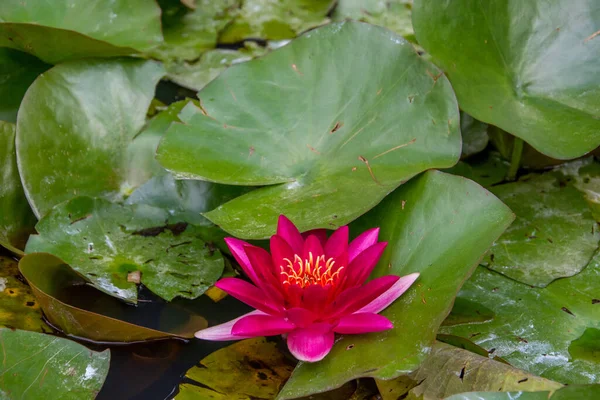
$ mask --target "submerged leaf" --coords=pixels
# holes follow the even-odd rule
[[[29,283],[48,320],[65,334],[100,342],[138,342],[144,340],[178,337],[192,338],[195,331],[207,327],[207,322],[203,318],[180,309],[172,307],[166,310],[169,314],[168,321],[163,321],[163,316],[157,314],[152,318],[141,321],[131,319],[125,309],[132,310],[129,306],[88,286],[89,282],[58,258],[47,253],[35,253],[24,256],[19,263],[19,269]],[[88,307],[98,311],[102,314],[72,305],[69,300],[74,298],[80,303],[85,299]],[[138,310],[138,316],[154,311],[144,308],[146,304]],[[153,327],[146,327],[148,321],[161,321]]]
[[[300,363],[280,394],[282,400],[330,390],[354,378],[368,376],[384,379],[390,379],[415,370],[425,358],[433,345],[439,327],[450,310],[454,297],[485,251],[510,223],[513,217],[509,209],[495,197],[472,181],[435,171],[429,171],[405,184],[384,200],[379,206],[356,222],[352,229],[362,232],[367,228],[381,226],[380,239],[390,243],[371,277],[394,274],[400,276],[419,271],[421,276],[402,297],[381,313],[394,323],[394,329],[379,333],[349,336],[337,341],[328,357],[317,363]]]
[[[0,350],[3,355],[3,361],[0,365],[0,398],[7,399],[35,399],[52,398],[64,400],[75,400],[94,399],[100,390],[108,373],[110,358],[110,350],[99,352],[93,351],[77,343],[60,337],[32,332],[4,329],[0,329]]]
[[[203,398],[208,399],[234,399],[238,400],[255,399],[271,399],[275,397],[293,369],[293,365],[277,348],[276,342],[269,342],[264,338],[260,337],[241,341],[212,353],[187,372],[185,376],[191,383],[184,382],[180,386],[179,392],[175,399],[182,400]]]
[[[221,252],[202,239],[194,228],[186,223],[168,224],[169,213],[162,209],[145,205],[124,206],[110,203],[106,200],[78,197],[56,207],[35,226],[40,235],[31,235],[25,253],[48,252],[59,257],[93,283],[95,287],[110,295],[132,302],[137,301],[137,289],[135,283],[128,281],[128,274],[137,271],[141,272],[141,282],[157,295],[168,301],[178,296],[192,299],[199,296],[218,279],[223,271],[224,263]]]
[[[33,294],[31,288],[19,279],[19,270],[16,261],[7,257],[0,256],[0,327],[40,332],[51,332],[51,328],[44,322],[40,306]]]
[[[185,117],[184,124],[173,124],[161,142],[156,156],[162,165],[179,176],[235,185],[268,185],[222,205],[205,216],[228,232],[243,238],[264,238],[275,232],[277,217],[284,213],[303,230],[338,227],[351,221],[370,209],[397,186],[425,169],[451,166],[459,159],[460,147],[457,106],[450,86],[443,75],[431,64],[421,59],[406,41],[384,29],[357,22],[345,22],[316,29],[261,58],[230,67],[199,93],[202,104]],[[363,48],[366,53],[357,55],[356,47]],[[355,195],[358,186],[364,195]],[[381,61],[373,64],[373,57]]]

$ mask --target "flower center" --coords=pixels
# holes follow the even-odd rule
[[[339,278],[340,272],[344,267],[342,266],[334,270],[335,261],[332,257],[326,260],[324,254],[315,258],[310,251],[307,259],[303,259],[296,254],[293,261],[287,258],[283,259],[286,264],[280,266],[280,274],[283,278],[283,284],[293,284],[303,288],[307,286],[314,285],[326,286],[335,284]]]

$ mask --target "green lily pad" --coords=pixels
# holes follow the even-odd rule
[[[384,400],[395,400],[400,397],[407,400],[428,399],[440,399],[458,393],[473,391],[511,391],[515,390],[532,391],[551,391],[561,388],[562,384],[541,378],[503,363],[442,343],[437,343],[432,349],[430,354],[416,371],[407,376],[402,376],[398,379],[385,381],[377,379],[377,384]],[[415,386],[406,391],[406,377],[415,382]]]
[[[488,125],[471,117],[468,113],[461,112],[461,120],[462,148],[462,157],[468,157],[483,151],[487,146],[489,141],[488,130]]]
[[[178,177],[201,179],[225,184],[246,185],[270,185],[237,198],[204,215],[234,236],[253,239],[265,238],[274,232],[278,214],[285,214],[297,223],[302,231],[317,228],[333,228],[348,223],[373,207],[394,188],[425,169],[454,166],[460,155],[460,136],[458,126],[458,109],[449,83],[433,65],[421,59],[407,42],[385,29],[357,22],[345,22],[316,29],[261,58],[230,67],[200,92],[201,105],[180,124],[172,124],[156,152],[158,161]],[[357,186],[364,195],[356,196]],[[382,62],[373,63],[374,57]]]
[[[520,160],[520,167],[530,170],[545,170],[553,166],[559,165],[564,163],[564,160],[560,160],[544,155],[527,143],[523,143],[522,154]],[[492,144],[502,155],[507,160],[511,160],[516,138],[512,135],[495,126],[489,126],[488,131],[488,135]]]
[[[338,21],[346,19],[351,19],[385,27],[402,36],[412,42],[416,42],[411,18],[413,0],[339,0],[332,16],[333,21]]]
[[[545,288],[537,288],[516,282],[483,267],[478,268],[472,278],[466,282],[457,299],[466,299],[494,312],[493,319],[486,321],[465,321],[461,324],[441,327],[441,332],[465,337],[488,350],[495,349],[494,354],[506,360],[516,367],[537,375],[563,383],[580,384],[597,382],[600,363],[598,359],[591,356],[598,346],[589,340],[600,327],[600,301],[597,288],[600,284],[600,254],[596,256],[582,272],[572,277],[556,280]],[[459,302],[451,314],[462,313]]]
[[[39,74],[51,67],[38,59],[26,53],[7,48],[0,48],[0,121],[16,122],[17,112],[22,99],[27,89]]]
[[[277,343],[268,341],[264,338],[260,337],[238,342],[217,351],[209,355],[188,371],[185,376],[186,380],[180,385],[175,400],[194,400],[198,399],[235,400],[273,399],[292,372],[295,362],[288,358],[279,350]],[[337,390],[297,400],[368,400],[375,394],[359,383],[350,382]]]
[[[158,0],[162,7],[162,26],[165,42],[151,53],[161,59],[193,60],[198,58],[204,51],[216,47],[219,33],[224,28],[232,21],[240,4],[240,0],[196,0],[194,9],[190,9],[180,2],[171,0]]]
[[[552,393],[547,391],[537,392],[476,392],[457,394],[449,397],[444,400],[534,400],[594,400],[600,397],[600,385],[573,385],[559,389]]]
[[[83,2],[68,0],[60,0],[49,2],[41,0],[29,0],[25,2],[18,0],[3,0],[0,5],[0,47],[9,47],[30,53],[46,62],[54,64],[67,60],[89,57],[103,57],[136,54],[150,49],[163,42],[160,18],[160,9],[155,2],[143,0],[116,0],[112,1],[94,0]]]
[[[33,332],[4,329],[0,329],[0,346],[3,356],[3,362],[0,366],[0,397],[4,399],[40,399],[49,397],[67,400],[73,400],[94,399],[100,390],[108,373],[110,358],[110,351],[97,352],[88,349],[84,346],[72,341],[59,337]]]
[[[511,278],[530,285],[544,287],[557,278],[572,276],[581,271],[589,262],[598,246],[600,235],[597,225],[581,193],[570,184],[559,180],[555,174],[549,173],[540,175],[530,175],[517,182],[494,186],[491,190],[517,214],[516,220],[493,246],[482,263],[490,268]]]
[[[204,181],[187,179],[183,180],[177,180],[156,162],[154,155],[159,141],[172,122],[179,121],[187,115],[190,109],[195,109],[197,102],[181,101],[172,104],[149,121],[146,126],[135,138],[130,145],[127,157],[129,176],[127,182],[138,182],[143,180],[137,177],[147,176],[151,173],[153,177],[133,190],[124,203],[129,204],[144,204],[164,209],[170,213],[169,223],[186,222],[197,225],[205,225],[215,226],[201,214],[254,189],[249,187],[222,185]]]
[[[77,197],[56,207],[35,226],[40,235],[32,235],[27,244],[26,253],[47,252],[56,255],[89,280],[101,291],[129,302],[137,302],[137,285],[128,278],[128,273],[141,272],[141,282],[157,295],[168,301],[178,296],[193,299],[205,292],[223,273],[224,263],[221,253],[196,235],[193,228],[185,223],[167,224],[169,213],[162,209],[145,205],[125,206],[111,203],[105,200],[86,197]]]
[[[251,187],[234,186],[222,185],[204,181],[192,180],[178,180],[169,174],[154,177],[134,191],[126,200],[124,204],[145,204],[167,210],[171,216],[168,222],[186,222],[196,225],[214,225],[200,214],[208,211],[232,199],[251,191]]]
[[[16,261],[8,257],[0,256],[0,327],[40,332],[52,332],[51,328],[44,322],[40,306],[33,294],[31,288],[19,279],[19,272]]]
[[[15,146],[15,125],[10,123],[0,121],[0,160],[2,160],[2,177],[0,195],[0,210],[4,210],[0,215],[0,244],[15,253],[21,254],[29,235],[34,232],[34,227],[37,220],[31,209],[25,196],[17,168]]]
[[[491,353],[467,339],[462,337],[451,335],[441,334],[437,334],[436,339],[440,342],[442,342],[458,348],[466,350],[484,357],[489,358],[504,364],[510,365],[508,362],[499,357],[493,355],[493,352]],[[445,325],[448,320],[450,316],[449,316],[442,325]],[[454,309],[459,308],[455,305]]]
[[[392,321],[396,328],[384,332],[365,335],[349,335],[336,342],[331,352],[324,360],[317,363],[300,363],[280,394],[280,399],[289,399],[335,388],[354,378],[368,376],[383,379],[390,379],[416,370],[430,351],[440,325],[450,310],[454,297],[485,251],[512,221],[513,216],[509,209],[490,193],[473,182],[463,178],[435,171],[429,171],[404,185],[389,196],[376,208],[358,221],[351,227],[354,232],[361,232],[366,228],[381,226],[379,238],[389,244],[371,277],[393,274],[401,276],[420,271],[420,277],[404,295],[381,313]]]
[[[473,157],[465,161],[461,161],[451,168],[443,170],[445,172],[466,177],[474,181],[487,188],[502,182],[505,180],[510,164],[502,158],[499,152],[491,151],[481,156]]]
[[[62,260],[50,254],[44,253],[34,253],[24,256],[19,263],[19,269],[29,283],[34,294],[49,321],[65,334],[100,342],[115,342],[124,343],[167,338],[193,338],[195,332],[208,326],[206,320],[202,317],[177,308],[168,309],[169,316],[167,322],[162,315],[152,319],[160,321],[152,326],[142,326],[122,309],[131,308],[118,300],[90,287],[90,281],[78,274]],[[94,310],[80,308],[70,302],[75,298],[80,304],[82,298],[87,300],[86,306]],[[148,309],[141,308],[138,312],[145,313]],[[147,317],[143,322],[148,323]]]
[[[600,221],[600,163],[594,160],[594,157],[588,157],[563,164],[554,170],[561,174],[579,190],[583,193],[586,200],[591,210],[593,217],[596,221]]]
[[[262,337],[241,341],[210,354],[186,373],[187,382],[182,383],[175,399],[179,400],[194,399],[233,399],[237,400],[262,399],[273,399],[276,395],[293,370],[293,364],[278,349],[276,343],[268,341]]]
[[[291,39],[305,31],[328,22],[326,15],[336,2],[331,0],[244,0],[235,19],[220,32],[219,43],[237,43],[249,38],[271,40]]]
[[[574,7],[569,0],[510,2],[506,0],[463,0],[443,2],[420,0],[415,2],[413,10],[413,24],[418,41],[448,75],[463,110],[479,120],[495,125],[512,134],[521,138],[546,155],[560,159],[577,158],[600,145],[600,76],[597,72],[597,61],[600,57],[600,39],[597,35],[600,10],[594,1],[585,1]]]
[[[152,176],[152,170],[148,170],[147,165],[153,162],[151,154],[145,154],[143,160],[151,159],[137,167],[131,162],[137,160],[135,147],[143,147],[144,142],[132,143],[133,139],[144,125],[146,112],[153,97],[156,84],[164,72],[161,66],[154,62],[130,59],[78,61],[59,65],[46,72],[32,84],[22,103],[17,122],[17,159],[26,194],[37,217],[43,216],[55,205],[78,195],[101,196],[118,199]]]
[[[452,395],[443,400],[550,400],[551,393],[546,391],[538,392],[528,392],[516,391],[514,392],[470,392]]]
[[[207,51],[201,55],[197,61],[192,62],[166,63],[167,75],[168,79],[176,83],[181,86],[194,90],[200,90],[231,65],[250,60],[254,58],[265,54],[268,50],[260,46],[248,44],[246,47],[236,50],[226,49],[216,49]]]

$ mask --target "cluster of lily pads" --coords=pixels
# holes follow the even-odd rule
[[[156,0],[73,1],[3,0],[0,4],[0,206],[0,300],[0,398],[37,399],[52,393],[59,399],[101,398],[111,365],[110,345],[162,339],[212,338],[201,308],[207,302],[229,316],[220,286],[260,310],[246,330],[236,329],[242,341],[226,344],[191,367],[174,396],[178,400],[211,398],[444,399],[600,399],[600,164],[595,157],[600,141],[600,10],[595,2],[479,0]],[[342,296],[346,319],[327,308],[337,296],[311,291],[323,301],[300,299],[310,312],[327,314],[326,351],[316,355],[299,346],[296,329],[324,325],[316,316],[282,314],[278,305],[295,301],[293,292],[276,299],[278,284],[264,283],[266,267],[251,269],[264,257],[283,214],[307,237],[306,243],[365,279],[349,259],[358,256],[357,243],[377,244],[362,232],[376,232],[388,246],[363,266],[372,269],[368,282],[388,282],[367,296],[359,284],[339,284],[354,291]],[[288,243],[270,247],[279,264],[300,240],[281,232]],[[397,301],[388,291],[398,280],[387,276],[412,277]],[[141,322],[154,304],[166,307],[153,324]],[[250,279],[268,299],[261,299],[239,279]],[[322,274],[298,277],[288,270],[304,289],[306,279],[321,282]],[[126,304],[131,317],[125,318],[119,308]]]

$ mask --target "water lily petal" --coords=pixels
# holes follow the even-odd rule
[[[244,339],[252,337],[252,336],[243,337],[235,335],[232,335],[231,330],[235,323],[243,318],[248,316],[265,315],[262,311],[256,310],[225,323],[204,329],[196,332],[195,337],[199,339],[214,341],[222,341],[237,340]]]
[[[380,228],[373,228],[364,232],[354,239],[349,245],[348,250],[349,258],[349,262],[350,262],[366,249],[372,246],[377,243]]]
[[[296,227],[286,216],[280,215],[278,220],[277,231],[277,235],[281,236],[284,240],[288,242],[293,251],[297,254],[302,254],[303,247],[304,241],[300,233]]]
[[[281,317],[277,317],[269,315],[248,315],[238,320],[233,326],[231,332],[233,335],[246,337],[267,336],[279,335],[290,332],[296,328],[294,324]]]
[[[357,334],[383,331],[393,328],[393,324],[385,317],[374,313],[357,313],[345,316],[340,319],[338,324],[334,328],[334,332],[342,334]]]
[[[278,277],[275,276],[272,258],[266,250],[255,246],[246,246],[245,249],[247,255],[250,261],[253,266],[259,281],[254,283],[263,290],[264,295],[270,297],[275,304],[283,304],[283,295],[281,291],[281,285]]]
[[[322,286],[318,285],[310,285],[303,289],[302,298],[302,303],[304,307],[318,314],[320,314],[325,310],[328,303],[328,300],[331,289],[331,285]]]
[[[287,316],[290,322],[292,322],[296,327],[303,328],[313,324],[317,316],[312,312],[304,308],[296,307],[287,310]]]
[[[258,285],[259,280],[257,275],[245,251],[245,247],[255,247],[250,244],[237,238],[228,237],[224,239],[227,245],[231,251],[234,257],[244,272],[254,283]]]
[[[369,282],[363,286],[351,288],[344,291],[331,303],[329,308],[330,318],[334,318],[353,313],[369,304],[378,298],[392,287],[396,282],[400,280],[400,277],[393,275],[382,276]]]
[[[298,360],[309,362],[314,362],[322,360],[330,351],[334,343],[334,339],[335,335],[330,326],[329,327],[321,324],[314,324],[310,327],[306,328],[297,329],[289,333],[287,337],[287,344],[290,351]]]
[[[313,263],[312,266],[316,265],[316,261],[317,257],[319,257],[324,254],[322,245],[320,241],[317,237],[313,235],[309,235],[304,243],[304,249],[302,254],[305,260],[309,260],[310,258],[309,254],[312,254]]]
[[[359,313],[378,313],[385,309],[405,292],[416,280],[420,274],[418,273],[414,273],[402,277],[390,288],[370,303],[356,312]]]
[[[223,278],[216,282],[215,286],[241,301],[256,309],[260,310],[268,314],[277,315],[281,314],[283,304],[279,303],[280,304],[273,303],[269,297],[264,294],[262,290],[251,284],[241,279],[227,277],[229,278]]]
[[[331,236],[327,241],[324,248],[325,254],[327,258],[332,257],[336,257],[348,251],[349,230],[348,226],[342,226],[334,232]]]
[[[321,243],[322,246],[324,247],[327,241],[327,230],[325,229],[316,229],[301,233],[301,235],[305,241],[310,235],[317,237]]]
[[[387,242],[379,242],[368,248],[362,252],[349,263],[347,271],[348,280],[346,285],[349,287],[360,285],[367,279],[378,262],[387,245]]]
[[[300,286],[294,285],[287,285],[286,283],[283,287],[285,291],[285,297],[286,301],[290,307],[298,307],[302,306],[302,298],[304,291]]]
[[[293,263],[295,254],[292,249],[287,242],[283,238],[278,235],[273,235],[270,240],[270,246],[271,254],[275,276],[280,277],[281,266],[285,267],[289,266],[287,260]]]

